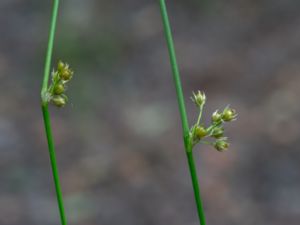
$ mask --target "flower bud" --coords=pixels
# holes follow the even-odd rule
[[[59,95],[63,93],[64,93],[65,89],[65,87],[63,83],[59,83],[55,85],[53,91],[55,95]]]
[[[53,96],[51,100],[54,105],[58,107],[62,107],[65,106],[66,102],[66,98],[65,98],[60,95],[56,95],[54,96]]]
[[[214,146],[216,150],[221,152],[227,150],[229,146],[229,143],[223,140],[217,140],[214,144]]]
[[[223,137],[224,133],[224,128],[222,127],[218,127],[214,129],[212,133],[212,137],[217,138],[219,138]]]
[[[199,139],[203,138],[203,137],[207,136],[207,130],[202,126],[197,126],[195,129],[195,136]]]
[[[70,69],[66,69],[64,70],[59,74],[61,79],[65,81],[67,81],[71,79],[73,75],[73,71],[70,70]]]
[[[204,105],[206,101],[206,96],[204,92],[201,93],[201,91],[198,91],[197,94],[193,93],[193,95],[192,99],[195,104],[199,107]]]
[[[65,65],[61,60],[58,62],[57,69],[60,73],[61,72],[64,70],[65,66]]]
[[[216,123],[221,121],[222,117],[222,114],[219,113],[217,109],[212,115],[212,119],[211,117],[212,121],[212,122]]]
[[[226,108],[225,108],[222,114],[222,119],[227,122],[231,121],[235,119],[236,119],[237,115],[236,111],[235,110],[228,107]]]

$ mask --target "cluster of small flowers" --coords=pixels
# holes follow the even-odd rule
[[[68,97],[64,94],[66,90],[66,84],[72,79],[74,72],[70,69],[68,64],[61,61],[59,61],[57,66],[57,70],[52,71],[52,82],[48,90],[48,98],[51,103],[58,107],[64,107],[68,100]]]
[[[227,137],[224,136],[224,128],[223,126],[225,122],[230,122],[236,120],[237,116],[236,111],[228,106],[221,112],[217,110],[212,114],[211,118],[212,124],[208,127],[199,124],[201,117],[203,107],[206,101],[206,97],[205,94],[198,91],[198,94],[193,93],[192,99],[196,105],[200,110],[199,118],[196,124],[191,128],[190,135],[192,140],[192,144],[194,145],[200,142],[207,144],[213,145],[216,150],[220,151],[224,151],[228,149],[229,145]],[[204,139],[209,137],[213,138],[215,139],[213,143],[201,141]]]

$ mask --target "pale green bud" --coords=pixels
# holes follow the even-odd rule
[[[235,110],[228,107],[226,107],[223,112],[222,115],[222,119],[227,122],[231,121],[236,119],[237,115],[236,111]]]
[[[193,91],[193,95],[192,99],[195,104],[199,107],[204,105],[206,101],[206,96],[204,92],[201,93],[201,91],[199,91],[195,94]]]
[[[62,107],[65,106],[65,105],[67,101],[65,97],[64,99],[64,97],[60,95],[56,95],[51,98],[51,102],[56,106],[58,107]]]
[[[60,95],[60,94],[64,93],[65,89],[65,87],[63,83],[59,83],[55,85],[53,89],[53,93],[56,95]]]
[[[229,143],[224,140],[217,140],[214,144],[215,149],[221,152],[222,152],[228,149],[229,145]]]
[[[206,129],[202,126],[197,126],[195,129],[194,133],[196,137],[196,138],[201,139],[206,136],[207,136],[208,133]]]
[[[65,65],[61,60],[58,62],[57,69],[60,73],[61,72],[64,70],[65,66]]]
[[[212,115],[212,119],[211,117],[212,121],[212,122],[216,123],[221,121],[222,117],[222,114],[217,111],[219,110],[216,110]]]

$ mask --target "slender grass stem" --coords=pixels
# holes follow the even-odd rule
[[[174,81],[176,89],[177,97],[179,108],[182,125],[183,131],[184,141],[187,158],[193,186],[195,199],[197,207],[197,210],[200,222],[200,225],[205,225],[205,217],[200,192],[198,179],[196,167],[194,161],[193,153],[192,149],[193,147],[189,132],[189,127],[182,88],[179,69],[178,67],[172,33],[168,16],[167,9],[165,2],[165,0],[159,0],[160,8],[163,24],[165,36],[168,47],[169,54],[172,71]]]
[[[44,76],[43,80],[41,93],[43,102],[44,104],[45,102],[43,98],[46,96],[44,96],[47,91],[50,73],[51,64],[51,60],[52,56],[53,48],[55,33],[57,20],[59,5],[59,0],[54,0],[53,8],[52,12],[52,16],[51,20],[49,37],[47,50],[45,62],[44,72]]]
[[[62,225],[66,225],[67,223],[65,214],[64,209],[63,197],[62,194],[61,187],[59,179],[58,167],[57,166],[55,150],[53,137],[52,133],[50,117],[48,107],[48,105],[42,105],[42,109],[44,121],[46,135],[47,137],[49,152],[51,165],[53,176],[55,186],[56,194],[59,210],[61,222]]]
[[[185,139],[189,134],[189,127],[188,120],[186,112],[184,99],[181,82],[179,69],[177,63],[176,54],[175,50],[174,45],[171,28],[169,22],[166,5],[164,0],[160,0],[160,6],[163,23],[165,35],[168,47],[169,54],[172,71],[173,77],[173,79],[175,83],[176,90],[178,103],[179,103],[179,108],[182,124],[183,132]]]
[[[64,210],[63,198],[59,178],[59,174],[56,159],[54,143],[51,126],[51,124],[48,106],[48,100],[46,94],[47,92],[50,73],[51,61],[55,34],[59,5],[59,0],[54,0],[50,29],[48,44],[45,63],[44,74],[41,92],[42,104],[42,110],[44,122],[45,130],[47,138],[49,152],[50,160],[52,171],[55,187],[61,223],[63,225],[67,225],[66,217]]]
[[[189,166],[193,186],[194,190],[194,194],[197,208],[198,215],[200,222],[201,225],[205,225],[206,224],[204,211],[201,197],[199,185],[198,179],[197,172],[195,164],[193,155],[193,151],[188,151],[186,152]]]

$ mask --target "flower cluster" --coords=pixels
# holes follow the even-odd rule
[[[190,138],[193,146],[198,143],[202,143],[212,145],[217,150],[222,152],[228,149],[229,145],[228,138],[224,136],[224,126],[223,126],[225,122],[230,122],[236,120],[237,116],[236,111],[228,106],[220,113],[218,109],[212,114],[211,119],[211,126],[206,127],[200,123],[202,114],[203,108],[206,102],[206,95],[202,92],[198,91],[197,93],[193,93],[192,99],[195,104],[199,110],[199,114],[198,119],[196,123],[190,130]],[[205,138],[212,138],[215,140],[212,142],[202,140]]]
[[[62,61],[59,61],[57,66],[57,70],[52,71],[52,82],[47,92],[48,101],[58,107],[64,107],[68,100],[68,98],[65,94],[66,89],[66,85],[72,78],[74,73],[67,63],[63,63]]]

